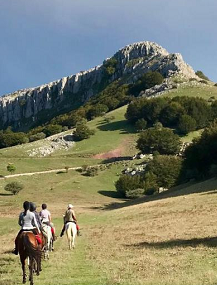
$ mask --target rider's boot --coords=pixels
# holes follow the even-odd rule
[[[64,234],[65,229],[65,225],[64,225],[61,232],[60,236],[61,238]]]
[[[12,252],[13,254],[18,255],[18,248],[17,250],[16,246]]]
[[[80,231],[79,229],[77,232],[77,236],[82,236],[81,232]]]

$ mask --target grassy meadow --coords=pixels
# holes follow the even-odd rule
[[[147,285],[217,285],[217,244],[216,225],[217,209],[215,200],[217,193],[217,180],[213,179],[199,183],[191,183],[180,186],[152,197],[138,199],[133,201],[125,200],[118,196],[114,184],[121,172],[127,165],[140,164],[142,160],[114,162],[110,168],[101,169],[97,176],[89,177],[75,170],[71,170],[67,173],[63,171],[10,178],[1,177],[0,182],[0,285],[13,285],[22,284],[22,272],[18,256],[11,254],[14,244],[14,240],[19,228],[17,222],[23,201],[28,200],[35,202],[40,210],[41,203],[47,203],[55,225],[58,236],[62,226],[62,217],[68,203],[74,204],[78,220],[81,228],[82,236],[76,238],[76,249],[69,252],[65,236],[56,240],[55,244],[55,251],[51,253],[49,261],[43,261],[41,275],[33,277],[35,285],[67,285],[71,284],[82,285]],[[45,158],[29,157],[27,151],[43,145],[43,140],[33,143],[0,150],[0,173],[3,177],[8,174],[6,169],[7,163],[14,163],[17,169],[15,173],[33,172],[86,165],[93,165],[103,163],[107,152],[117,151],[123,156],[128,156],[136,153],[135,143],[137,136],[132,126],[128,124],[124,117],[126,106],[105,115],[115,117],[110,123],[106,123],[103,117],[87,122],[90,128],[95,129],[96,133],[90,139],[79,142],[73,147],[67,151],[61,150]],[[5,185],[12,181],[19,181],[26,187],[17,195],[13,196],[4,190]],[[183,141],[191,141],[193,137],[200,135],[200,130],[183,137]],[[206,93],[209,97],[217,95],[217,88],[213,86],[205,86],[212,89]],[[179,92],[188,95],[191,87],[187,87]],[[193,93],[202,92],[195,89]],[[169,93],[180,91],[177,89]]]

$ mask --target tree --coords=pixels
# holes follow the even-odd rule
[[[14,164],[9,163],[7,166],[7,171],[9,171],[12,175],[16,170],[16,168]]]
[[[146,129],[147,125],[147,121],[143,119],[139,119],[135,124],[135,126],[136,130],[141,131]]]
[[[119,179],[116,181],[115,185],[116,189],[122,196],[126,196],[126,194],[128,191],[141,188],[141,180],[140,175],[135,175],[133,176],[125,174],[123,175],[121,175]]]
[[[108,112],[109,109],[108,108],[105,104],[98,104],[94,106],[89,110],[87,115],[89,119],[91,119],[95,117],[101,116],[107,112]]]
[[[159,72],[155,71],[154,72],[150,71],[146,73],[130,88],[130,91],[133,95],[138,96],[141,91],[148,89],[156,85],[158,85],[162,83],[164,79],[162,75]]]
[[[178,135],[174,134],[172,130],[167,128],[158,129],[154,128],[150,128],[140,133],[139,139],[137,141],[137,148],[143,153],[154,153],[152,152],[157,151],[161,154],[175,154],[179,152],[180,147],[181,143],[180,139]]]
[[[150,179],[149,177],[149,181],[152,183],[156,183],[153,185],[160,187],[169,188],[177,184],[178,184],[181,175],[182,167],[183,160],[179,157],[175,156],[160,155],[155,157],[154,158],[147,166],[147,171],[146,176],[148,172],[149,173],[155,178]]]
[[[46,137],[45,133],[41,132],[39,133],[35,133],[37,134],[31,135],[29,137],[29,141],[31,142],[43,139]]]
[[[185,160],[184,167],[186,170],[186,174],[188,170],[192,172],[190,173],[194,173],[192,178],[204,178],[209,177],[212,165],[217,165],[217,120],[215,120],[209,127],[204,130],[200,138],[194,139],[192,144],[186,148],[184,155],[185,155]]]
[[[84,139],[88,139],[90,136],[94,134],[94,131],[89,129],[87,125],[83,123],[77,123],[76,128],[76,130],[73,135],[75,140],[76,140],[80,141]]]
[[[49,136],[62,132],[62,126],[60,125],[54,125],[50,124],[45,127],[43,132],[47,135],[45,136]]]
[[[4,189],[7,191],[12,192],[13,195],[15,195],[19,193],[24,187],[21,183],[17,182],[10,182],[12,183],[8,183],[5,187]]]
[[[165,126],[172,127],[176,126],[178,122],[181,115],[184,114],[185,111],[183,107],[180,103],[176,102],[171,102],[168,106],[163,109],[161,113],[160,120],[163,124]]]
[[[206,77],[202,71],[197,71],[195,74],[202,79],[210,81],[209,80],[209,78],[207,76]]]
[[[196,123],[195,119],[188,115],[184,115],[180,117],[179,122],[177,127],[178,131],[182,134],[185,135],[190,132],[195,130],[196,128]]]

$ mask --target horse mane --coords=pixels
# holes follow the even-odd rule
[[[33,244],[31,243],[30,239],[29,234],[24,234],[23,237],[23,244],[27,253],[27,254],[29,257],[33,257],[36,261],[39,260],[40,260],[42,254],[40,249]]]

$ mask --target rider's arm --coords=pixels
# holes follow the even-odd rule
[[[49,218],[49,223],[51,223],[51,215],[49,211],[48,220]]]
[[[40,229],[35,216],[34,214],[33,221],[33,222],[37,229],[40,234]]]
[[[23,223],[23,216],[22,212],[19,216],[18,224],[22,227]]]
[[[74,210],[72,210],[72,215],[73,219],[77,222],[77,218],[76,218]]]

